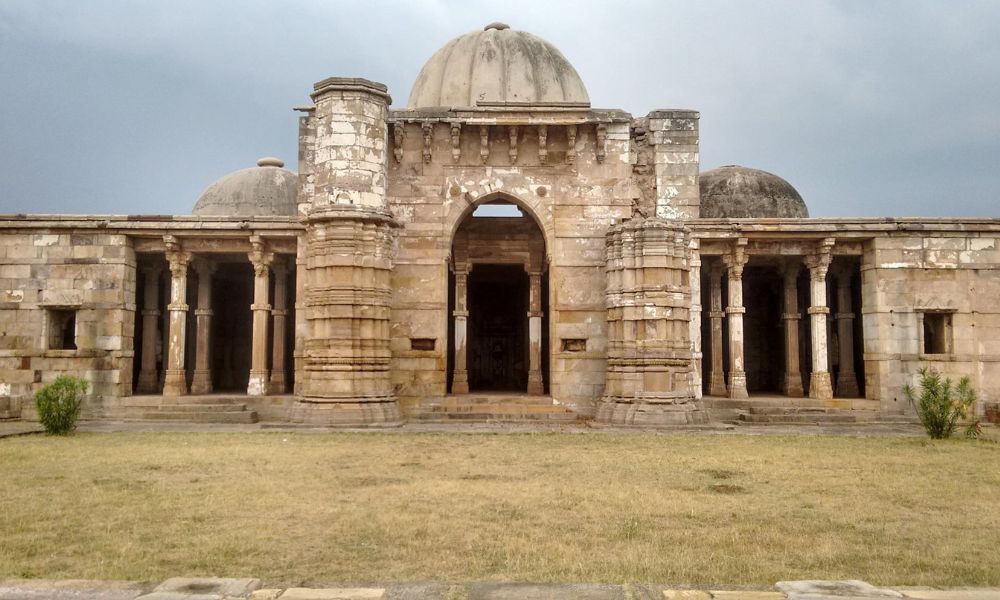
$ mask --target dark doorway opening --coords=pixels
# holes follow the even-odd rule
[[[216,391],[245,393],[248,385],[252,345],[252,327],[251,304],[253,300],[253,269],[249,263],[220,263],[212,278],[212,300],[213,316],[211,324],[211,366],[213,386]]]
[[[777,394],[781,392],[782,377],[785,369],[785,350],[782,317],[782,277],[777,270],[766,267],[747,266],[744,271],[743,286],[745,312],[744,321],[744,358],[748,392]]]
[[[473,267],[468,280],[469,329],[468,336],[468,374],[470,391],[525,391],[527,387],[528,368],[527,307],[529,279],[522,265],[504,265],[478,264]]]

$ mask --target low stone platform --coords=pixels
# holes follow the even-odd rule
[[[238,395],[211,394],[203,395],[168,396],[152,395],[140,395],[122,399],[120,406],[115,409],[116,416],[127,421],[164,421],[202,423],[222,423],[249,424],[259,422],[257,412],[249,409],[246,396]]]
[[[702,588],[652,584],[542,584],[520,583],[410,583],[358,586],[300,587],[267,587],[258,579],[188,578],[177,577],[158,584],[116,581],[55,580],[11,580],[0,582],[0,600],[416,600],[839,600],[883,600],[887,598],[918,600],[1000,600],[1000,588],[877,587],[862,581],[803,581],[779,582],[770,590],[718,586]]]
[[[513,393],[471,393],[424,399],[411,419],[422,422],[472,421],[477,422],[545,422],[570,423],[580,420],[578,414],[561,405],[553,403],[551,396]]]
[[[706,396],[703,402],[713,421],[732,423],[775,424],[837,424],[868,423],[878,420],[879,402],[860,398],[837,398],[821,400],[806,397],[800,398],[772,395],[754,395],[749,398],[741,399]]]

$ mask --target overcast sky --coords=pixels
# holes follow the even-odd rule
[[[187,214],[205,186],[230,171],[250,166],[261,156],[276,155],[296,169],[297,119],[291,107],[307,103],[312,83],[329,76],[359,76],[388,84],[396,106],[404,106],[413,80],[426,59],[451,38],[498,20],[541,36],[559,47],[580,73],[595,108],[622,108],[639,117],[656,108],[693,108],[701,111],[702,170],[735,163],[777,173],[797,187],[815,216],[1000,216],[1000,0],[777,0],[757,2],[738,0],[567,1],[276,1],[0,0],[0,213],[33,212]]]

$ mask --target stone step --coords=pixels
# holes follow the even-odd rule
[[[797,407],[751,406],[745,411],[751,414],[770,415],[793,414],[805,414],[812,415],[833,414],[844,409],[820,407]]]
[[[741,416],[740,421],[745,423],[764,424],[813,424],[854,423],[858,422],[857,417],[852,414],[791,414],[771,415],[745,414]]]
[[[180,413],[203,412],[238,412],[247,410],[247,404],[239,403],[241,404],[164,404],[159,407],[159,412],[173,412]]]
[[[139,415],[139,420],[180,422],[191,423],[226,423],[249,424],[258,423],[258,414],[254,411],[249,411],[245,410],[218,412],[187,412],[165,411],[154,411],[144,412]]]
[[[155,406],[175,404],[242,404],[247,402],[248,396],[244,394],[209,394],[203,395],[164,396],[160,395],[135,395],[121,400],[121,406]],[[255,396],[255,398],[267,399],[273,396]]]
[[[549,404],[547,405],[526,405],[514,403],[505,403],[473,404],[456,403],[447,405],[424,405],[419,409],[425,412],[432,412],[436,413],[453,412],[513,413],[517,412],[530,413],[569,412],[563,406]]]
[[[521,405],[553,406],[551,395],[534,395],[510,393],[497,393],[493,394],[479,393],[468,394],[451,395],[442,397],[425,399],[421,404],[425,406],[444,406],[460,404],[464,405],[473,404],[495,404],[499,403]]]
[[[752,397],[748,399],[735,399],[727,398],[707,397],[702,400],[707,408],[722,409],[749,409],[753,407],[806,408],[823,408],[876,410],[880,407],[878,401],[861,398],[836,398],[823,400],[810,398],[786,397]]]
[[[517,412],[513,413],[487,412],[436,412],[430,413],[420,412],[413,415],[412,419],[424,422],[452,422],[456,421],[471,422],[560,422],[565,423],[578,421],[578,415],[569,411],[564,412],[530,413]]]

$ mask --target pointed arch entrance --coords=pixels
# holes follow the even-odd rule
[[[448,389],[453,394],[476,392],[514,392],[542,395],[548,390],[548,275],[544,234],[536,220],[509,198],[500,196],[483,203],[467,213],[457,226],[452,240],[449,294],[449,324]]]

